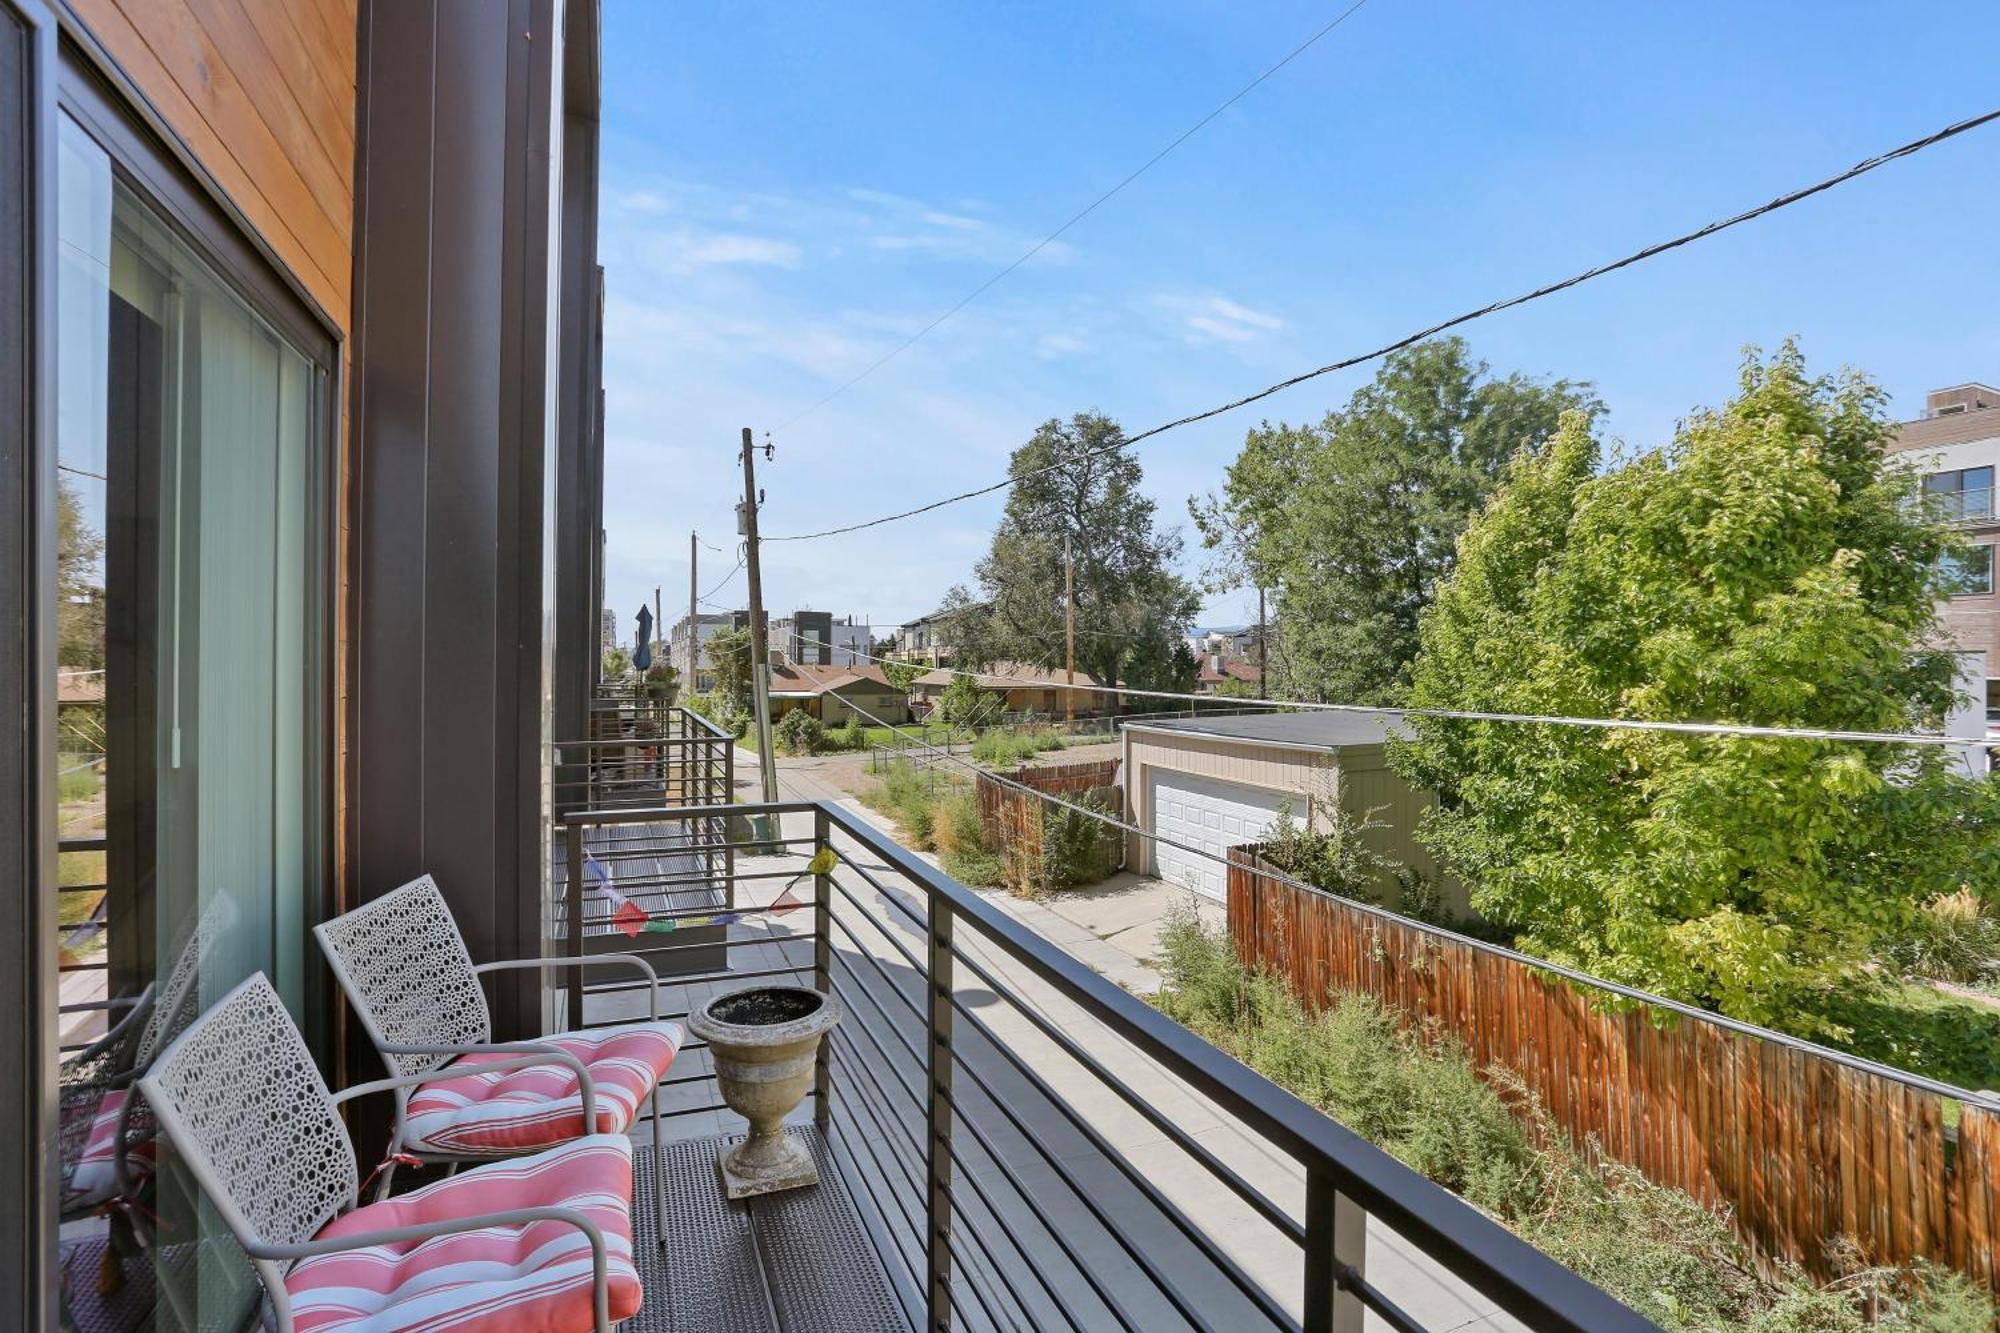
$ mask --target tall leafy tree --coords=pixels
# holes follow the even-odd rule
[[[1862,377],[1813,378],[1791,343],[1768,360],[1748,356],[1735,399],[1689,418],[1666,447],[1603,470],[1586,415],[1570,412],[1546,449],[1520,454],[1499,493],[1463,535],[1457,566],[1424,619],[1409,702],[1415,706],[1552,715],[1731,722],[1842,730],[1937,730],[1951,699],[1955,663],[1936,631],[1942,564],[1962,539],[1915,503],[1914,479],[1886,452],[1882,393]],[[1993,783],[1961,777],[1938,747],[1424,719],[1391,757],[1406,778],[1441,795],[1422,837],[1468,883],[1478,911],[1515,931],[1529,952],[1741,1017],[1817,1035],[1840,1036],[1816,1004],[1929,899],[1965,884],[1994,885],[2000,862]]]
[[[1282,696],[1369,703],[1393,702],[1405,687],[1417,645],[1418,619],[1437,583],[1453,569],[1457,538],[1518,449],[1544,442],[1565,410],[1601,411],[1588,383],[1536,380],[1517,374],[1495,379],[1457,337],[1420,344],[1386,358],[1373,380],[1315,426],[1264,423],[1250,432],[1220,494],[1190,504],[1205,544],[1219,554],[1210,578],[1218,590],[1256,585],[1268,589],[1276,622],[1271,663],[1273,692]]]
[[[1172,570],[1183,550],[1179,532],[1158,526],[1155,502],[1139,492],[1143,469],[1129,451],[1100,452],[1123,438],[1119,425],[1106,416],[1087,412],[1045,422],[1009,461],[1013,486],[990,549],[974,570],[979,594],[957,587],[946,597],[950,637],[961,664],[1009,660],[1052,666],[1064,661],[1065,539],[1070,543],[1075,563],[1077,666],[1104,681],[1153,688],[1191,685],[1195,666],[1183,639],[1199,605],[1194,586]]]
[[[59,666],[71,670],[93,670],[104,666],[103,537],[86,521],[82,506],[66,477],[57,480],[57,617]]]

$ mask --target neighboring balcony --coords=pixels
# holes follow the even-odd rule
[[[568,952],[639,952],[670,982],[662,1016],[679,1017],[716,995],[760,980],[816,986],[843,1010],[792,1128],[819,1160],[819,1186],[731,1204],[722,1199],[715,1155],[743,1123],[723,1105],[703,1043],[688,1041],[664,1083],[666,1146],[654,1161],[650,1126],[638,1126],[639,1189],[668,1191],[668,1248],[640,1244],[648,1305],[634,1326],[650,1329],[1173,1329],[1615,1329],[1652,1327],[1494,1222],[1085,967],[994,902],[951,879],[834,803],[727,804],[728,795],[680,805],[676,794],[708,791],[732,744],[694,729],[686,743],[617,748],[623,795],[661,794],[660,804],[568,809],[556,820],[557,898]],[[646,993],[605,968],[605,984],[551,994],[561,1011],[591,1024],[646,1016]],[[830,873],[811,875],[806,862],[822,846],[839,856]],[[635,1207],[643,1239],[652,1208]]]

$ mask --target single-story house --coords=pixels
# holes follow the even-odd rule
[[[1435,795],[1412,788],[1386,765],[1385,741],[1405,731],[1395,715],[1309,711],[1132,723],[1122,729],[1122,768],[1129,821],[1163,841],[1132,835],[1128,865],[1220,900],[1226,896],[1226,870],[1220,862],[1182,850],[1179,844],[1221,857],[1229,847],[1260,842],[1283,809],[1310,827],[1322,827],[1336,805],[1357,820],[1371,815],[1381,825],[1365,835],[1371,847],[1390,860],[1436,878],[1447,903],[1459,913],[1467,909],[1462,887],[1440,875],[1432,858],[1413,835],[1424,810],[1435,804]],[[1378,889],[1385,903],[1394,906],[1397,886],[1386,874]]]
[[[770,699],[773,721],[795,708],[803,708],[828,726],[840,726],[857,715],[866,726],[875,718],[884,723],[903,723],[911,719],[908,698],[875,666],[824,666],[774,661],[771,667]]]
[[[1213,654],[1203,659],[1196,680],[1196,692],[1212,694],[1218,693],[1230,682],[1256,689],[1262,685],[1262,673],[1255,662]]]
[[[1068,710],[1085,715],[1114,711],[1116,696],[1098,687],[1103,683],[1086,671],[1076,671],[1073,690],[1064,671],[1001,661],[975,678],[980,691],[1000,701],[997,710],[1009,713],[1033,713],[1058,718]],[[916,677],[911,687],[917,711],[924,714],[935,708],[956,677],[965,673],[939,668]]]

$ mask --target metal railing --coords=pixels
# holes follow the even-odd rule
[[[844,1018],[821,1048],[812,1112],[912,1329],[1270,1327],[1358,1333],[1366,1311],[1397,1330],[1425,1327],[1368,1266],[1370,1221],[1536,1330],[1638,1330],[1654,1326],[1434,1184],[1081,964],[1024,924],[834,804],[794,802],[736,808],[789,823],[779,856],[745,861],[737,879],[793,883],[812,850],[830,845],[840,856],[831,872],[811,876],[810,928],[785,937],[780,964],[682,977],[712,988],[766,976],[806,977],[841,1001]],[[715,815],[700,807],[569,811],[559,819],[569,847],[593,837],[647,837]],[[1253,1175],[1197,1131],[1233,1125],[1260,1164]],[[721,1109],[713,1097],[675,1108],[674,1116]],[[692,1072],[667,1082],[698,1085],[710,1076]],[[733,944],[770,943],[773,937],[751,933]],[[1448,1327],[1475,1316],[1457,1307]]]

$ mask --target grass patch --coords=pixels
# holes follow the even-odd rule
[[[992,728],[980,735],[973,744],[972,754],[977,761],[995,768],[1015,767],[1041,753],[1064,748],[1069,739],[1055,730],[1043,728],[1020,731]]]
[[[59,758],[58,794],[60,803],[67,805],[84,803],[96,798],[102,788],[103,778],[94,763],[94,755],[64,753]]]
[[[1397,1014],[1369,995],[1341,995],[1317,1015],[1308,1013],[1282,979],[1244,969],[1228,939],[1184,913],[1172,918],[1162,936],[1163,986],[1157,1002],[1165,1013],[1498,1219],[1533,1244],[1668,1330],[1702,1333],[1741,1328],[1756,1333],[1864,1333],[1865,1329],[1968,1333],[1994,1327],[1995,1308],[1987,1293],[1960,1274],[1926,1266],[1901,1271],[1861,1268],[1824,1287],[1798,1271],[1763,1280],[1720,1214],[1681,1191],[1655,1186],[1627,1167],[1595,1163],[1576,1149],[1509,1070],[1475,1071],[1460,1045],[1448,1039],[1421,1043],[1402,1027]]]

